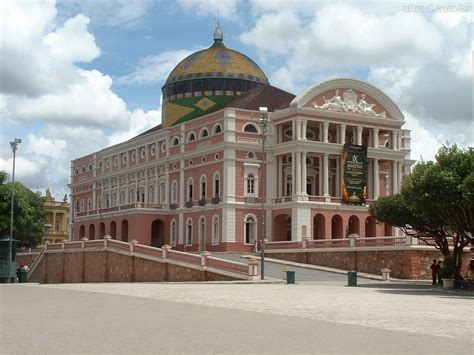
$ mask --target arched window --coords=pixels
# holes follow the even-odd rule
[[[255,216],[253,215],[247,215],[245,219],[245,244],[252,244],[255,242],[257,234],[257,220]]]
[[[199,220],[199,228],[198,232],[199,242],[199,251],[207,250],[206,249],[206,220],[204,216],[201,216]]]
[[[102,207],[102,198],[103,197],[99,196],[97,198],[97,209],[101,209]]]
[[[179,144],[179,139],[178,137],[174,137],[172,141],[172,146],[178,146]]]
[[[91,171],[93,170],[93,166],[91,162],[88,166],[88,170]]]
[[[220,195],[220,176],[219,172],[215,172],[213,178],[213,197],[219,197]]]
[[[214,216],[212,220],[212,244],[218,244],[220,239],[219,232],[219,218],[218,216]]]
[[[194,132],[190,132],[188,135],[187,141],[190,142],[195,141],[196,139],[195,133]]]
[[[172,184],[172,195],[171,197],[172,203],[176,204],[177,203],[178,195],[178,186],[176,181],[173,181]]]
[[[85,173],[86,171],[86,167],[83,165],[81,168],[81,173]]]
[[[74,209],[76,213],[79,212],[80,212],[80,207],[79,200],[77,200],[75,201],[75,205]]]
[[[248,174],[247,179],[246,189],[247,195],[252,196],[255,194],[255,178],[253,174]]]
[[[193,178],[190,177],[188,180],[187,185],[187,201],[191,201],[193,200],[194,186]]]
[[[171,246],[175,247],[177,244],[177,224],[176,220],[173,219],[171,222],[170,232]]]
[[[204,138],[209,136],[209,132],[208,132],[207,128],[202,128],[200,132],[200,138]]]
[[[164,183],[160,183],[160,187],[159,194],[160,194],[159,199],[160,203],[164,203],[165,199],[165,185]]]
[[[285,193],[286,191],[286,196],[291,196],[292,194],[292,177],[290,176],[288,176],[286,182],[286,186]]]
[[[125,191],[121,191],[120,198],[120,204],[123,205],[125,204]]]
[[[200,178],[200,199],[205,199],[206,197],[207,179],[205,175],[202,175]]]
[[[79,174],[79,168],[75,168],[74,173],[75,175]]]
[[[84,201],[85,200],[81,199],[80,206],[80,212],[84,212],[85,210],[84,205]]]
[[[154,185],[151,185],[149,190],[150,192],[150,196],[149,194],[148,201],[146,202],[155,203],[155,189]]]
[[[244,132],[251,133],[258,133],[258,129],[257,129],[256,125],[255,125],[251,123],[247,123],[244,127],[243,130]]]
[[[218,134],[222,132],[222,129],[220,124],[216,124],[213,129],[213,134]]]
[[[90,211],[92,208],[92,202],[91,198],[88,198],[87,203],[87,211]]]
[[[187,221],[186,230],[186,245],[192,245],[193,235],[193,227],[192,220],[190,217]]]
[[[110,195],[107,194],[105,198],[105,208],[109,208],[110,206]]]

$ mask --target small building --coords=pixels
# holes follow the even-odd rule
[[[64,241],[68,239],[69,213],[69,205],[66,194],[61,202],[57,202],[52,195],[50,190],[51,189],[47,188],[46,193],[46,198],[44,203],[44,207],[46,214],[46,219],[44,241],[49,241],[53,243],[60,242]]]

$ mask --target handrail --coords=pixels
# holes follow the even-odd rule
[[[43,257],[46,249],[44,246],[33,260],[29,268],[29,270],[27,274],[27,278],[28,280],[39,264],[39,263]]]

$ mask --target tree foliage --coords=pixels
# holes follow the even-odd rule
[[[438,248],[445,257],[451,256],[449,245],[452,240],[453,247],[453,257],[458,275],[461,271],[463,248],[469,244],[473,245],[474,223],[474,148],[461,149],[455,145],[441,147],[434,161],[426,162],[422,161],[416,164],[411,175],[404,180],[399,194],[380,198],[370,205],[370,212],[376,220],[387,223],[400,228],[406,233]]]
[[[19,240],[21,245],[28,247],[34,247],[41,242],[44,233],[45,213],[43,205],[44,201],[40,194],[33,192],[18,182],[15,182],[14,214],[13,233],[13,238]],[[7,183],[8,176],[3,170],[0,174],[0,236],[10,236],[11,189],[12,187],[11,183]]]

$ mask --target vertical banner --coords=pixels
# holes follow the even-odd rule
[[[342,204],[358,205],[366,204],[367,187],[366,189],[368,171],[367,146],[357,145],[349,143],[345,143],[343,149],[342,162],[343,171],[341,192],[342,190]]]

